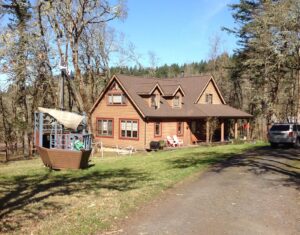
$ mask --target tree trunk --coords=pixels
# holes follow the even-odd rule
[[[85,108],[84,102],[87,102],[86,97],[84,83],[83,79],[79,65],[78,56],[78,42],[76,41],[71,40],[72,56],[72,60],[75,71],[75,81],[79,81],[79,89],[76,89],[73,82],[69,79],[70,86],[74,95],[75,95],[76,100],[78,107],[80,110],[81,111],[87,111]]]
[[[78,90],[77,90],[75,85],[71,78],[69,76],[65,76],[67,77],[66,82],[67,80],[67,85],[69,89],[69,91],[71,91],[72,96],[74,99],[77,105],[78,110],[79,112],[83,112],[84,110],[84,106],[82,98]]]

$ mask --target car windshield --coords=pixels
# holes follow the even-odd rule
[[[270,130],[271,131],[289,131],[290,127],[289,125],[273,125]]]

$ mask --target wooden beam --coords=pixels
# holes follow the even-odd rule
[[[238,124],[237,119],[235,119],[234,128],[234,138],[237,139],[238,137]]]
[[[250,123],[248,119],[247,121],[246,132],[247,140],[251,139],[250,138]]]
[[[209,141],[209,134],[210,124],[208,119],[206,119],[206,143],[209,143],[210,139]]]
[[[221,120],[221,142],[224,142],[224,120]]]

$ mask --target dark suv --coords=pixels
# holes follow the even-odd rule
[[[273,124],[268,133],[268,139],[272,147],[276,147],[280,144],[291,145],[298,147],[300,146],[300,124],[284,123],[280,123],[282,124]]]

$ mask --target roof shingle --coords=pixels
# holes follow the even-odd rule
[[[224,104],[195,104],[196,100],[203,91],[212,78],[210,75],[196,76],[177,78],[160,79],[156,78],[147,78],[132,76],[116,75],[117,78],[135,104],[136,104],[145,117],[154,118],[192,118],[215,117],[223,117],[246,118],[252,117],[252,115]],[[156,109],[149,107],[148,103],[142,98],[141,94],[148,94],[158,83],[165,96],[172,95],[180,85],[184,93],[182,109],[175,109],[171,107],[163,96],[161,98],[160,108]]]

